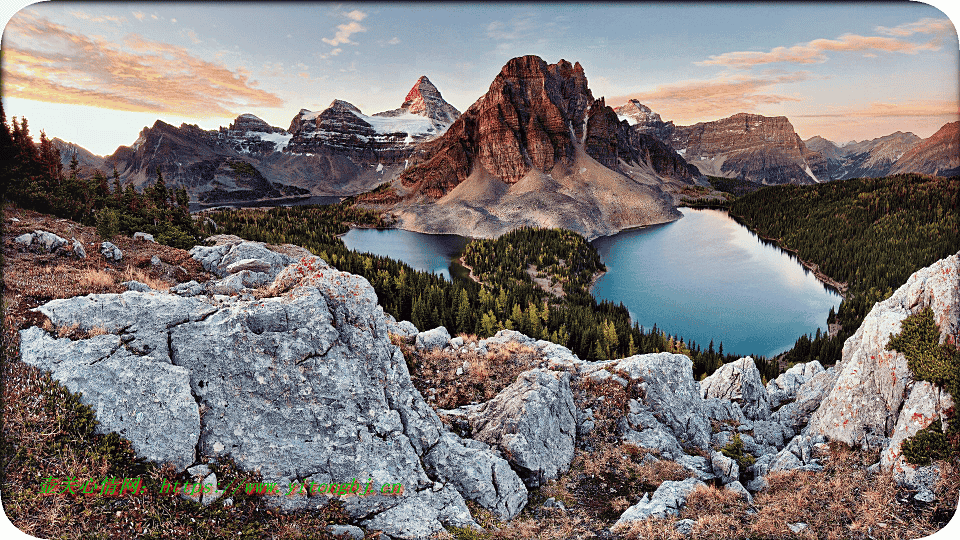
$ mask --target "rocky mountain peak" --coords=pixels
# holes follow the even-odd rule
[[[413,114],[432,119],[436,128],[442,132],[460,116],[460,111],[445,101],[436,86],[424,75],[419,78],[406,96],[400,108],[375,114],[374,116],[395,117],[407,114]]]
[[[246,113],[238,116],[230,125],[228,130],[238,132],[247,132],[249,131],[267,133],[276,133],[283,132],[283,129],[271,126],[266,122],[260,118],[250,113]]]

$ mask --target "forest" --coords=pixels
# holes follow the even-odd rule
[[[80,174],[76,155],[72,156],[69,169],[64,171],[60,150],[41,131],[39,144],[35,143],[29,131],[27,118],[13,118],[9,127],[0,104],[0,178],[0,199],[14,203],[20,207],[72,220],[88,226],[96,226],[101,237],[108,239],[117,234],[131,235],[136,232],[151,233],[157,242],[187,250],[199,241],[198,232],[188,208],[189,198],[184,188],[168,189],[158,168],[154,182],[140,194],[131,183],[123,186],[115,168],[109,180],[99,169],[90,176]]]
[[[889,177],[854,179],[807,186],[788,185],[767,187],[737,199],[730,208],[730,215],[759,235],[794,253],[802,260],[814,263],[831,278],[847,284],[848,290],[836,313],[831,310],[828,321],[841,326],[839,332],[833,337],[825,333],[801,336],[787,356],[788,362],[803,362],[818,358],[823,363],[833,363],[840,359],[843,342],[855,332],[874,303],[889,297],[912,273],[960,250],[960,177],[946,178],[908,174]]]

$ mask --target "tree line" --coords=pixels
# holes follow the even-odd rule
[[[157,242],[187,250],[198,242],[198,231],[189,213],[189,198],[184,188],[168,189],[158,167],[155,182],[139,193],[131,183],[123,184],[115,167],[110,180],[98,169],[91,174],[81,174],[76,154],[72,156],[68,170],[64,171],[60,150],[41,131],[39,144],[35,143],[30,133],[27,119],[13,117],[9,126],[0,104],[0,199],[11,202],[19,207],[72,220],[87,226],[96,226],[101,236],[106,239],[118,234],[131,235],[138,231],[152,234]]]

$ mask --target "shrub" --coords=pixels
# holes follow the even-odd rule
[[[736,461],[741,471],[742,471],[754,464],[756,458],[750,454],[744,451],[744,445],[739,433],[733,435],[733,440],[720,450],[722,454]]]

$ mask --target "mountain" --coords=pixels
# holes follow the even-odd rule
[[[673,121],[663,122],[659,114],[655,112],[635,99],[631,99],[627,104],[614,109],[619,118],[628,122],[636,131],[654,136],[663,141],[669,141],[675,131],[675,127]]]
[[[808,148],[821,154],[826,164],[822,170],[815,169],[815,173],[823,180],[840,180],[863,177],[880,177],[892,174],[894,164],[900,157],[920,143],[921,139],[913,133],[904,133],[899,131],[886,136],[859,142],[853,141],[841,146],[821,137],[817,136],[804,141]]]
[[[809,184],[821,181],[812,168],[822,168],[822,158],[805,146],[786,117],[767,117],[753,114],[741,113],[717,121],[697,123],[691,126],[676,126],[672,121],[664,122],[658,114],[636,100],[632,100],[615,110],[619,117],[627,121],[635,132],[652,136],[667,144],[688,162],[704,174],[732,178],[738,178],[765,184]]]
[[[419,115],[433,120],[436,127],[444,130],[460,116],[461,112],[445,101],[436,87],[426,76],[421,76],[407,95],[400,108],[375,114],[374,116],[395,117],[407,114]]]
[[[891,174],[910,172],[943,176],[951,176],[960,174],[960,145],[960,121],[946,124],[933,135],[903,154],[892,166]]]
[[[421,145],[414,160],[393,185],[393,190],[366,200],[387,205],[397,214],[403,228],[434,233],[455,233],[485,237],[494,236],[523,225],[568,228],[589,237],[610,234],[624,228],[673,220],[680,216],[661,187],[667,182],[691,185],[699,175],[669,148],[650,136],[632,132],[602,100],[594,100],[582,67],[563,60],[550,65],[535,55],[511,59],[492,82],[487,92],[460,116],[441,137]]]
[[[56,140],[66,167],[76,152],[83,172],[90,173],[96,168],[109,173],[115,165],[123,182],[130,182],[141,189],[155,181],[158,166],[168,186],[186,188],[194,204],[207,205],[269,201],[280,198],[333,195],[351,195],[369,190],[400,171],[421,142],[428,141],[442,134],[461,113],[445,101],[436,87],[425,76],[419,78],[398,109],[368,116],[347,101],[337,100],[319,113],[303,109],[292,119],[289,129],[272,126],[252,113],[241,114],[229,126],[213,130],[204,130],[195,125],[183,124],[177,128],[158,120],[152,127],[144,128],[131,146],[121,146],[110,156],[102,158],[67,142]]]
[[[734,177],[764,184],[811,184],[819,181],[812,171],[808,158],[816,158],[807,149],[786,117],[767,117],[753,114],[739,113],[730,117],[715,121],[699,123],[692,126],[678,126],[670,139],[671,146],[705,174],[727,177]]]

